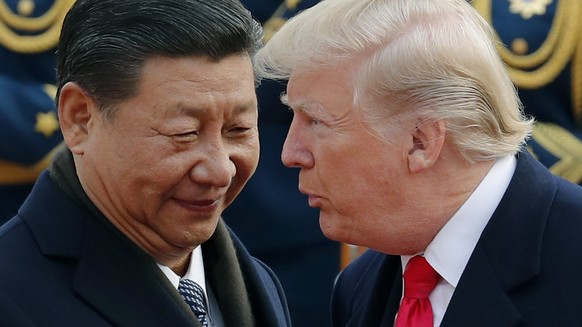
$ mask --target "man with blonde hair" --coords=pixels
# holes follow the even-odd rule
[[[300,168],[299,191],[308,195],[310,206],[320,209],[320,225],[325,235],[331,239],[370,248],[339,275],[333,293],[332,318],[334,326],[550,326],[582,325],[582,313],[572,309],[582,305],[580,296],[582,267],[582,188],[552,174],[523,149],[534,122],[525,116],[508,74],[496,51],[490,27],[465,0],[326,0],[291,19],[256,56],[261,76],[272,79],[288,79],[287,93],[282,97],[294,114],[281,157],[286,166]]]

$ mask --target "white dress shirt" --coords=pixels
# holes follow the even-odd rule
[[[201,247],[199,246],[193,250],[188,269],[183,278],[189,279],[197,283],[203,290],[205,294],[208,306],[208,312],[207,316],[208,322],[208,326],[219,327],[224,327],[224,322],[220,311],[219,306],[210,286],[206,285],[205,278],[204,265]],[[181,278],[168,267],[158,263],[158,266],[171,283],[177,290]]]
[[[431,266],[443,277],[429,297],[432,306],[434,318],[434,326],[440,326],[446,310],[471,255],[482,233],[502,198],[515,172],[516,160],[515,156],[507,156],[497,160],[481,182],[465,202],[437,234],[433,240],[427,247],[423,254]],[[402,256],[402,267],[405,267],[412,256]]]

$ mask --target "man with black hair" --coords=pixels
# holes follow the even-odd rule
[[[282,288],[270,269],[252,257],[220,218],[223,211],[235,199],[257,166],[259,151],[253,56],[261,45],[261,27],[238,1],[226,0],[79,0],[72,7],[63,23],[57,57],[57,105],[60,124],[66,148],[56,154],[50,169],[42,174],[18,214],[0,229],[0,326],[289,326],[290,320]]]

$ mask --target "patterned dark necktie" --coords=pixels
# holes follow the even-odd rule
[[[204,327],[208,327],[207,308],[206,301],[204,293],[202,288],[195,282],[191,280],[187,279],[181,279],[178,287],[178,291],[187,304],[188,304],[193,312]]]
[[[428,297],[437,284],[441,277],[439,275],[422,256],[416,256],[411,258],[406,267],[404,274],[404,296],[396,318],[395,327],[433,327],[433,316],[432,307]]]

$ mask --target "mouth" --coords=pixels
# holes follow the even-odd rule
[[[309,191],[299,187],[299,191],[303,194],[307,195],[308,197],[308,203],[310,207],[315,208],[320,207],[321,197],[314,194]]]
[[[176,203],[180,206],[193,213],[197,215],[206,215],[211,214],[217,211],[221,202],[221,197],[214,199],[192,200],[175,199]]]
[[[321,197],[314,195],[308,194],[308,203],[310,207],[315,208],[320,208],[321,206]]]

